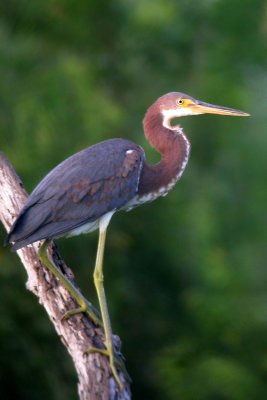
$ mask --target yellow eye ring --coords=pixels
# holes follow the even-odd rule
[[[183,99],[177,99],[176,102],[176,104],[180,106],[181,105],[185,102],[184,101]]]

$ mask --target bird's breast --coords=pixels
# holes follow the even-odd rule
[[[159,197],[163,197],[167,195],[170,190],[174,187],[178,179],[180,178],[181,174],[180,175],[180,176],[174,179],[168,183],[168,185],[160,187],[158,190],[152,191],[146,194],[142,195],[138,194],[125,205],[124,208],[127,211],[129,211],[135,207],[136,207],[145,203],[149,203],[155,200]]]
[[[162,159],[159,163],[152,165],[144,162],[140,178],[137,194],[123,207],[128,210],[145,203],[150,202],[160,197],[167,195],[181,177],[185,169],[188,162],[190,151],[190,143],[182,132],[179,132],[179,135],[173,135],[172,146],[169,147],[168,151],[164,154]]]

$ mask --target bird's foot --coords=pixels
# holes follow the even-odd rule
[[[78,303],[79,307],[75,309],[68,311],[63,315],[62,319],[63,321],[79,313],[87,313],[88,315],[96,325],[103,326],[102,322],[99,316],[98,312],[88,300],[83,296],[79,290],[67,276],[58,268],[53,259],[50,259],[47,253],[47,249],[50,243],[50,240],[45,240],[41,246],[38,252],[41,262],[54,274],[65,289],[69,291],[69,292],[76,301]]]
[[[124,384],[121,379],[117,370],[116,366],[123,372],[127,380],[130,382],[131,380],[127,372],[124,364],[122,359],[121,358],[118,354],[114,354],[114,350],[111,346],[111,348],[102,349],[94,347],[92,347],[87,350],[86,349],[86,353],[92,354],[93,353],[98,353],[105,356],[109,358],[109,363],[111,371],[121,391],[125,390],[124,389]]]
[[[68,319],[71,317],[80,313],[85,313],[93,320],[94,324],[99,326],[102,327],[103,325],[97,311],[91,303],[80,294],[80,298],[79,299],[76,297],[77,302],[79,303],[80,307],[67,311],[63,316],[61,320],[63,321]]]

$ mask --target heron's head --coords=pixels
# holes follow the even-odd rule
[[[164,95],[157,100],[158,105],[161,112],[163,116],[163,125],[169,128],[171,127],[170,122],[171,119],[183,116],[205,114],[207,113],[212,114],[226,115],[233,116],[247,116],[251,115],[242,111],[226,107],[211,104],[197,100],[185,94],[178,92],[173,92]]]

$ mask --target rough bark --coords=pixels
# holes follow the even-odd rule
[[[61,286],[57,280],[41,263],[38,257],[38,248],[40,243],[37,242],[18,251],[17,252],[26,270],[28,277],[26,287],[38,297],[39,302],[45,309],[58,335],[72,358],[78,377],[78,392],[81,400],[130,400],[131,396],[129,384],[124,373],[120,371],[120,376],[125,385],[125,390],[121,393],[110,371],[107,357],[96,353],[90,354],[84,352],[91,347],[104,347],[103,343],[104,337],[102,329],[94,325],[88,316],[80,314],[63,321],[61,319],[65,312],[78,306],[68,292]],[[8,231],[28,196],[21,181],[10,163],[4,155],[0,152],[0,220]],[[57,266],[72,280],[73,274],[60,257],[54,242],[49,250]],[[117,346],[120,347],[119,337],[113,336]]]

